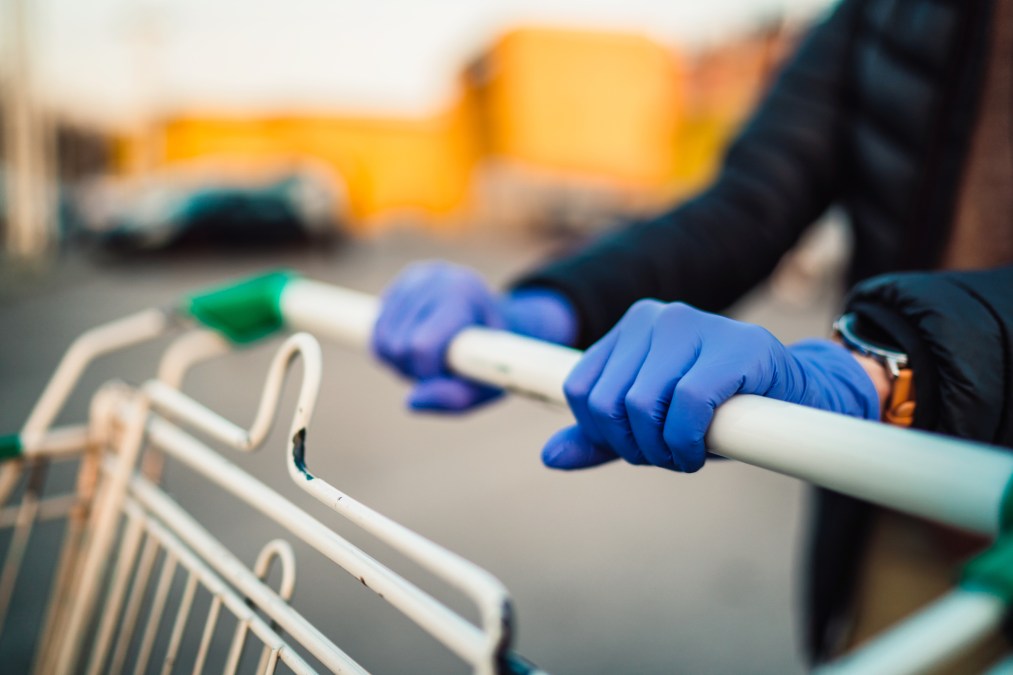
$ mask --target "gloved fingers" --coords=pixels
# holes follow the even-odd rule
[[[399,277],[381,296],[380,310],[372,331],[370,344],[372,352],[383,362],[388,362],[386,356],[389,350],[390,342],[394,334],[392,330],[394,325],[399,321],[404,303],[412,297],[414,291],[410,284],[405,284]]]
[[[610,448],[631,464],[643,464],[647,462],[638,445],[631,429],[626,407],[626,399],[629,388],[634,384],[649,350],[654,321],[663,304],[644,302],[633,306],[617,326],[618,336],[599,376],[592,386],[587,399],[588,410],[602,439]]]
[[[410,303],[403,303],[399,314],[389,325],[385,338],[380,345],[382,349],[381,355],[402,374],[410,378],[418,378],[419,374],[413,371],[413,354],[411,349],[415,333],[420,323],[439,310],[440,297],[434,288],[429,288],[414,295]]]
[[[475,313],[475,319],[474,323],[493,329],[502,330],[507,329],[507,322],[501,305],[498,299],[489,291],[484,286],[481,290],[481,297],[476,299],[473,305]]]
[[[451,304],[432,304],[428,312],[419,315],[407,338],[406,347],[406,361],[413,376],[422,379],[432,378],[446,373],[445,361],[447,348],[455,336],[463,329],[476,323],[476,313],[472,307],[458,303]]]
[[[375,323],[371,337],[371,348],[375,355],[382,361],[404,372],[403,351],[405,324],[416,315],[431,290],[432,284],[425,283],[425,278],[434,274],[432,265],[415,264],[406,269],[383,293],[379,315]]]
[[[492,401],[502,395],[502,391],[449,376],[442,376],[423,380],[416,384],[409,394],[407,404],[412,410],[430,412],[459,412],[471,409]]]
[[[579,426],[572,426],[563,429],[553,435],[547,442],[542,451],[542,461],[546,467],[564,470],[570,470],[588,468],[596,466],[618,459],[618,455],[606,447],[592,442],[583,432]]]
[[[625,403],[630,422],[631,430],[642,453],[650,464],[674,470],[683,470],[676,462],[665,440],[663,432],[677,384],[693,366],[699,356],[699,341],[695,335],[681,328],[677,334],[656,327],[650,348],[636,380],[627,393]]]
[[[589,409],[588,398],[593,386],[600,376],[616,342],[619,334],[618,327],[614,328],[587,350],[565,380],[563,389],[568,404],[583,434],[593,443],[600,445],[604,444],[604,437],[599,431],[595,420]]]
[[[706,459],[705,436],[712,420],[716,408],[741,390],[744,378],[742,365],[724,353],[709,355],[704,351],[675,387],[663,430],[663,437],[675,463],[684,472],[691,473],[701,469]]]

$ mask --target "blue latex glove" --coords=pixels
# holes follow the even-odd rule
[[[636,303],[607,335],[588,350],[566,380],[564,391],[578,424],[562,430],[549,439],[542,453],[544,463],[551,468],[574,469],[595,466],[621,457],[632,464],[649,464],[678,471],[695,472],[703,466],[707,454],[703,440],[717,407],[735,394],[755,394],[866,419],[879,418],[879,399],[870,377],[845,348],[828,340],[809,340],[787,347],[761,327],[706,313],[681,303],[668,304],[647,300]]]
[[[452,376],[445,368],[445,356],[449,344],[459,331],[470,326],[486,326],[563,344],[570,344],[576,336],[576,315],[571,305],[561,294],[545,289],[523,289],[504,296],[491,290],[479,274],[472,269],[440,261],[415,263],[400,274],[384,293],[380,313],[372,335],[372,349],[379,358],[405,376],[418,381],[407,399],[409,407],[419,411],[453,412],[463,411],[493,400],[501,391]]]

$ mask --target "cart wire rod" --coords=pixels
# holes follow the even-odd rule
[[[509,637],[503,616],[511,614],[509,596],[504,586],[488,572],[360,503],[310,472],[306,462],[306,429],[315,406],[322,368],[319,346],[315,339],[304,332],[289,337],[277,351],[269,370],[253,425],[246,431],[174,388],[156,380],[147,382],[143,388],[153,407],[175,419],[183,420],[220,441],[242,450],[251,450],[262,442],[270,430],[288,367],[298,355],[303,359],[303,377],[289,434],[288,469],[293,481],[302,489],[389,545],[406,555],[471,598],[479,608],[484,634],[479,634],[480,647],[467,644],[466,632],[449,628],[442,639],[463,658],[475,664],[491,662],[504,649]],[[367,570],[357,575],[362,583],[371,586]],[[446,622],[463,621],[452,613],[446,613]]]
[[[337,672],[366,673],[355,661],[290,606],[286,598],[266,585],[261,579],[173,500],[146,479],[135,474],[130,484],[131,497],[141,506],[165,524],[186,546],[209,564],[219,576],[237,589],[281,627],[286,632],[302,644],[327,667]],[[290,593],[295,575],[290,571],[283,577],[283,589]]]
[[[35,445],[35,437],[44,433],[52,424],[61,408],[87,366],[100,356],[153,339],[163,334],[174,323],[175,313],[162,309],[149,309],[89,330],[77,338],[65,354],[21,430],[22,443],[27,447]]]
[[[80,566],[72,591],[73,603],[68,611],[65,624],[61,623],[62,638],[56,650],[54,671],[60,673],[72,672],[78,664],[80,651],[95,604],[106,563],[112,550],[128,481],[138,458],[144,436],[149,404],[145,397],[138,395],[130,399],[121,412],[125,425],[122,438],[117,447],[118,455],[115,470],[94,506],[91,515],[94,526],[89,533],[89,543],[80,560]],[[105,407],[96,403],[96,407]]]
[[[301,674],[311,674],[317,672],[300,656],[234,591],[202,560],[190,550],[175,534],[144,512],[143,506],[128,496],[124,505],[125,512],[141,519],[148,534],[155,541],[182,566],[198,578],[200,582],[213,596],[217,605],[224,606],[241,622],[246,624],[251,632],[272,649],[278,651],[281,660],[295,672]],[[213,629],[217,619],[217,612],[213,611],[206,626]],[[359,670],[338,669],[338,673],[363,672]],[[203,653],[198,655],[198,663],[206,654],[206,649],[201,649]]]
[[[478,628],[452,612],[423,591],[336,534],[319,521],[182,430],[157,415],[149,420],[148,433],[152,445],[229,492],[290,531],[294,535],[340,566],[469,663],[480,663],[486,650],[485,643]]]
[[[865,645],[831,663],[816,670],[817,675],[912,675],[932,671],[977,642],[1000,624],[1008,608],[1006,601],[991,591],[968,588],[957,588],[896,626],[881,634]]]

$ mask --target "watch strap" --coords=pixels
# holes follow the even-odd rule
[[[892,380],[891,393],[882,417],[884,421],[895,426],[908,427],[912,426],[916,406],[913,373],[909,367],[899,371],[898,375]]]

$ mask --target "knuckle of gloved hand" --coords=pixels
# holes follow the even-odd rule
[[[439,366],[442,360],[442,349],[439,341],[431,335],[421,335],[416,333],[411,338],[407,349],[412,366],[413,374],[419,377],[431,377],[436,375],[440,370]]]
[[[481,283],[482,279],[478,272],[469,267],[452,263],[444,263],[444,267],[442,272],[442,276],[449,281],[454,283],[461,284],[474,285],[476,282]]]
[[[608,422],[613,422],[625,419],[627,415],[621,400],[617,400],[613,393],[605,390],[599,387],[595,387],[590,393],[587,400],[589,409],[592,415],[601,420]]]
[[[372,345],[377,355],[388,360],[393,356],[396,338],[396,334],[390,330],[389,326],[382,326],[379,330],[375,330],[373,334]]]
[[[619,324],[623,329],[627,329],[632,325],[642,324],[646,319],[648,323],[653,323],[658,315],[663,311],[664,304],[659,301],[651,299],[641,299],[632,304],[620,320]]]
[[[565,398],[571,406],[587,400],[589,389],[586,382],[579,371],[579,365],[567,378],[564,382],[563,389]]]
[[[663,411],[659,402],[656,396],[644,393],[632,387],[627,393],[624,400],[627,413],[631,418],[635,416],[643,420],[649,420],[655,423],[659,422],[664,419]]]
[[[403,339],[392,339],[386,343],[383,355],[387,361],[406,374],[411,374],[410,362],[409,358],[410,354],[408,342]]]
[[[691,306],[680,302],[666,304],[660,311],[656,319],[656,329],[669,330],[684,331],[686,327],[696,320],[700,312]]]
[[[735,326],[737,331],[742,337],[754,342],[761,342],[766,340],[770,333],[760,325],[749,323],[739,323]]]
[[[698,434],[691,428],[667,426],[662,436],[670,455],[669,459],[676,470],[682,472],[693,472],[699,469],[699,456],[703,452],[697,447],[699,443]]]
[[[664,309],[664,314],[679,317],[684,317],[698,315],[702,313],[694,307],[683,302],[674,302],[666,305]]]
[[[698,381],[688,382],[683,381],[677,386],[675,396],[685,419],[696,422],[708,409],[712,393],[710,386]]]
[[[664,305],[660,301],[648,298],[638,300],[631,305],[627,312],[629,314],[655,313]]]

